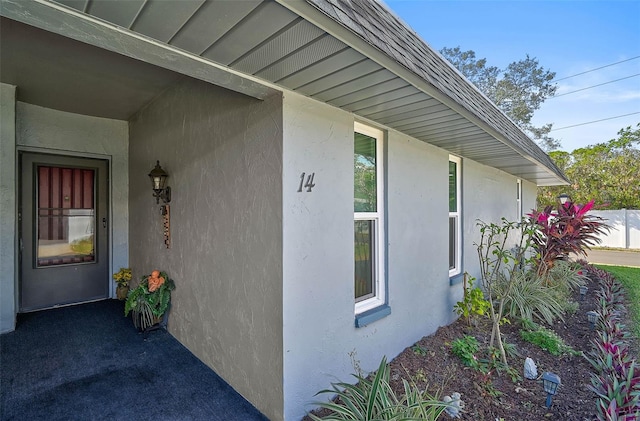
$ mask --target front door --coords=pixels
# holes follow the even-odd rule
[[[20,228],[20,311],[25,312],[57,306],[107,298],[109,293],[107,209],[108,193],[107,161],[95,159],[23,152],[20,156],[21,169]]]

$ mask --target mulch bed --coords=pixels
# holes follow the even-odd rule
[[[521,339],[519,332],[520,326],[516,323],[502,326],[504,342],[515,345],[521,357],[509,358],[509,364],[518,370],[522,379],[514,382],[507,373],[486,375],[465,366],[451,351],[451,342],[466,334],[475,336],[481,344],[489,344],[490,326],[488,321],[478,328],[471,328],[461,318],[453,324],[439,328],[435,333],[420,340],[416,344],[423,352],[415,353],[413,344],[390,362],[392,385],[399,394],[402,390],[401,379],[413,379],[419,387],[428,389],[432,393],[437,393],[439,398],[459,391],[465,406],[460,420],[493,420],[517,421],[551,420],[576,421],[595,420],[596,396],[589,388],[592,367],[584,357],[567,355],[557,356]],[[563,321],[557,321],[551,328],[571,347],[586,354],[592,349],[591,340],[595,335],[586,318],[586,312],[596,308],[596,291],[600,289],[597,281],[589,280],[588,285],[589,289],[584,301],[580,301],[580,296],[577,291],[572,299],[581,305],[575,314],[566,315]],[[545,407],[546,394],[543,389],[541,380],[524,380],[523,371],[525,357],[531,357],[537,366],[539,378],[545,370],[557,374],[561,380],[561,384],[550,408]],[[632,351],[638,356],[638,342],[632,343]],[[444,413],[439,419],[453,419]],[[315,413],[320,416],[329,415],[326,411]],[[303,421],[311,420],[306,416]]]

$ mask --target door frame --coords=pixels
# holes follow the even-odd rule
[[[15,273],[14,294],[15,310],[16,314],[21,312],[22,260],[22,250],[23,245],[22,236],[22,163],[21,154],[26,153],[41,154],[64,157],[96,159],[105,161],[107,166],[106,182],[107,218],[107,270],[109,277],[113,272],[113,223],[112,192],[113,188],[112,183],[112,156],[110,155],[54,149],[16,145],[15,160],[16,163],[15,170],[16,206],[15,233],[16,231],[15,244],[15,260],[16,268]],[[109,282],[106,299],[115,297],[115,283]],[[55,307],[61,307],[75,305],[81,303],[71,303]]]

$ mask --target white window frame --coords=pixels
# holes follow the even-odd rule
[[[522,219],[523,215],[522,192],[522,181],[521,179],[517,179],[516,206],[517,204],[517,220],[519,223]]]
[[[384,221],[385,209],[384,183],[385,179],[383,146],[384,138],[384,134],[381,130],[356,122],[354,124],[354,131],[376,139],[376,212],[354,212],[354,222],[360,220],[369,220],[373,221],[374,233],[374,268],[373,272],[374,280],[374,295],[369,298],[355,302],[355,313],[356,315],[386,304],[386,282],[385,259],[385,225]],[[355,275],[351,285],[355,294]]]
[[[448,162],[454,162],[456,165],[456,201],[457,207],[455,212],[449,212],[449,220],[454,217],[455,221],[455,242],[456,240],[455,249],[455,266],[449,269],[449,278],[458,275],[462,272],[462,263],[461,259],[462,253],[462,244],[461,221],[462,210],[461,191],[461,167],[462,163],[461,158],[453,155],[449,155]],[[450,244],[448,250],[452,249]],[[446,238],[450,238],[449,234]],[[449,174],[448,169],[446,174]]]

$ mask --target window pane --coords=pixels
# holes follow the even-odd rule
[[[456,269],[456,262],[457,258],[456,254],[457,246],[457,217],[449,217],[449,269]]]
[[[375,296],[374,280],[375,272],[374,270],[375,264],[374,258],[375,254],[374,238],[375,240],[375,221],[369,220],[355,220],[355,227],[355,294],[356,302]]]
[[[449,161],[449,212],[457,212],[457,163]]]
[[[94,171],[74,168],[68,168],[41,166],[38,170],[37,244],[36,253],[38,266],[48,266],[74,263],[95,262],[95,245],[94,230],[95,224],[94,201]]]
[[[372,137],[362,134],[356,132],[354,139],[354,212],[377,212],[377,207],[376,152],[376,139]]]

